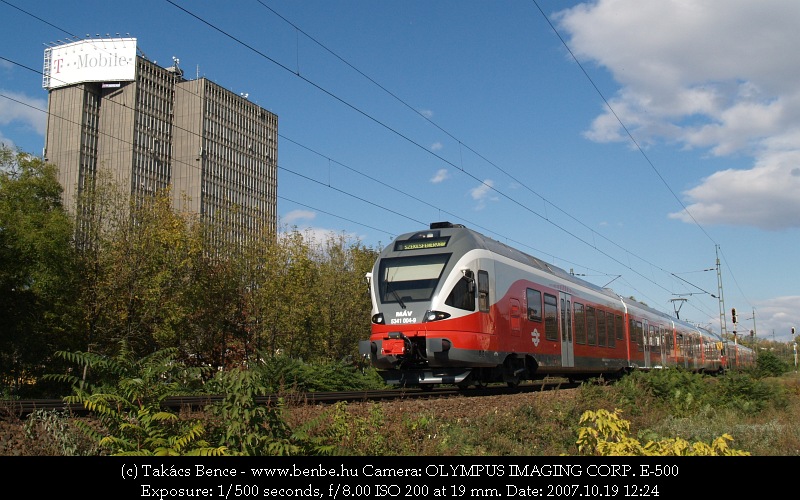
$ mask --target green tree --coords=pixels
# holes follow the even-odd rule
[[[179,340],[179,344],[184,354],[188,356],[187,362],[203,364],[224,368],[241,365],[242,361],[248,357],[253,349],[248,327],[246,307],[249,293],[243,282],[243,264],[240,255],[233,254],[226,258],[218,258],[204,254],[191,269],[192,276],[185,292],[185,297],[191,308],[187,317],[188,321]]]
[[[82,296],[82,309],[85,313],[84,336],[89,350],[112,355],[121,340],[125,340],[133,351],[143,355],[165,347],[179,347],[187,333],[196,305],[191,303],[195,272],[203,258],[202,230],[194,213],[173,211],[170,190],[159,191],[149,197],[124,204],[117,203],[110,195],[120,191],[114,184],[99,177],[97,183],[79,202],[81,226],[81,256],[86,278]]]
[[[264,346],[263,350],[266,356],[282,353],[291,356],[303,357],[314,353],[309,353],[304,336],[310,332],[316,319],[315,312],[314,288],[316,280],[317,267],[310,257],[311,253],[306,238],[298,230],[284,233],[272,243],[265,242],[261,257],[250,261],[252,272],[251,277],[253,284],[249,314],[255,319],[254,328],[260,346]]]
[[[72,243],[73,227],[61,204],[61,187],[58,181],[56,167],[34,156],[0,146],[0,378],[2,386],[19,395],[38,380],[44,369],[52,360],[52,353],[56,350],[70,347],[73,320],[75,309],[72,299],[77,285],[76,258]]]
[[[319,312],[318,326],[314,336],[315,342],[326,347],[321,351],[317,349],[318,353],[337,359],[357,355],[358,341],[367,337],[370,329],[370,313],[371,307],[369,291],[365,275],[370,271],[378,253],[364,247],[358,241],[350,242],[342,235],[329,235],[319,247],[317,261],[320,271],[318,275],[319,279],[314,289],[316,293]]]

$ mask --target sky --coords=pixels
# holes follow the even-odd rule
[[[755,330],[758,339],[790,342],[792,327],[800,327],[800,262],[800,85],[800,11],[796,0],[494,0],[234,0],[230,1],[144,0],[135,3],[86,0],[79,2],[0,0],[0,142],[41,157],[46,126],[47,92],[42,87],[43,52],[48,45],[90,38],[135,37],[140,54],[165,67],[178,63],[187,78],[205,77],[278,114],[278,210],[280,227],[301,230],[320,241],[331,233],[379,250],[400,234],[423,229],[436,220],[460,223],[614,291],[720,333],[723,316],[728,333],[734,330],[729,311],[736,307],[740,334]]]

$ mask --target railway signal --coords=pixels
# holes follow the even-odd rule
[[[737,323],[736,310],[735,308],[732,308],[731,311],[732,322],[735,324]]]

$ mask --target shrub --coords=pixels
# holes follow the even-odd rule
[[[211,447],[201,439],[205,429],[199,421],[183,420],[173,413],[162,410],[161,405],[164,399],[178,393],[182,382],[200,380],[202,370],[198,368],[187,368],[175,360],[177,349],[165,349],[139,359],[123,344],[117,356],[113,358],[86,352],[59,352],[55,354],[83,368],[77,373],[86,373],[90,376],[85,380],[73,374],[47,375],[50,379],[68,383],[72,386],[73,394],[64,398],[66,403],[80,403],[100,420],[101,428],[97,429],[82,421],[76,422],[82,431],[102,448],[115,455],[223,455],[226,449]],[[95,385],[90,380],[96,377],[103,385]]]
[[[262,369],[235,369],[224,372],[219,372],[210,384],[211,390],[223,395],[223,400],[208,407],[209,411],[217,420],[212,432],[220,446],[229,454],[254,456],[329,455],[334,448],[324,431],[320,436],[312,435],[311,430],[318,427],[323,415],[309,421],[296,429],[292,429],[286,421],[283,414],[284,404],[282,398],[276,402],[267,404],[257,401],[258,396],[266,396],[270,391],[264,382],[265,376]]]
[[[699,442],[691,443],[681,438],[672,438],[659,441],[647,441],[644,445],[637,439],[629,437],[630,423],[619,416],[620,410],[612,412],[603,409],[596,411],[587,410],[581,417],[580,423],[585,425],[579,429],[577,442],[579,454],[591,456],[746,456],[750,453],[728,447],[728,442],[734,440],[730,435],[724,434],[716,439],[710,444]]]

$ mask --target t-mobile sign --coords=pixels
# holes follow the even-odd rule
[[[135,79],[136,57],[136,38],[111,38],[109,39],[88,39],[72,43],[46,48],[44,55],[44,69],[43,88],[52,89],[77,83],[95,81],[131,81]]]

